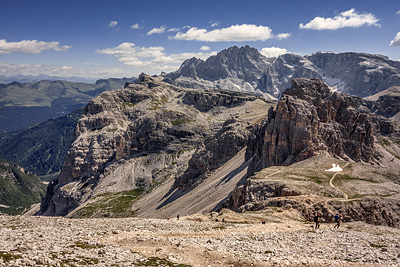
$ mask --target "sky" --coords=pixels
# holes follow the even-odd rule
[[[72,0],[0,0],[0,75],[45,75],[65,77],[71,76],[97,78],[120,77],[132,77],[142,73],[155,74],[177,70],[184,60],[193,57],[204,59],[234,45],[241,47],[247,45],[257,48],[265,56],[277,56],[283,53],[293,53],[305,55],[320,51],[343,52],[362,52],[385,55],[394,60],[400,60],[400,0],[362,1],[302,1],[234,0],[172,1]]]

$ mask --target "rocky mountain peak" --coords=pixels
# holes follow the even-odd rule
[[[277,165],[289,165],[316,155],[325,153],[342,159],[372,163],[379,163],[380,155],[374,148],[375,136],[382,134],[390,134],[393,130],[393,124],[387,119],[371,113],[366,102],[359,98],[330,91],[327,85],[316,79],[299,78],[292,81],[292,86],[284,92],[275,110],[269,109],[269,119],[264,121],[249,140],[247,148],[247,159],[253,158],[248,170],[250,174],[267,167]]]
[[[123,89],[105,92],[89,102],[76,126],[74,139],[66,157],[60,176],[49,185],[46,196],[42,202],[39,214],[46,215],[66,215],[87,201],[103,193],[115,193],[123,191],[145,191],[171,177],[180,177],[187,169],[189,160],[195,152],[210,143],[216,144],[218,140],[213,140],[221,133],[223,144],[217,148],[213,147],[215,155],[206,158],[209,165],[217,160],[226,160],[245,146],[248,121],[255,119],[246,113],[252,104],[266,108],[266,102],[251,94],[218,90],[199,90],[179,88],[166,83],[158,77],[141,74],[136,83],[130,83]],[[247,118],[237,123],[237,129],[224,128],[224,122],[234,116],[242,116]],[[208,154],[213,152],[209,149]]]
[[[400,85],[400,63],[389,59],[385,56],[362,53],[348,52],[344,53],[318,52],[311,55],[303,56],[289,53],[281,55],[275,58],[266,58],[256,49],[248,46],[240,47],[234,46],[224,50],[206,60],[192,59],[185,61],[178,70],[166,75],[166,82],[179,86],[191,88],[216,88],[237,91],[246,91],[262,95],[267,99],[278,99],[284,90],[290,86],[290,81],[295,78],[316,78],[325,82],[335,91],[351,94],[360,97],[367,97],[373,95],[390,87]]]

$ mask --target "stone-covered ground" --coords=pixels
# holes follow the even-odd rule
[[[314,230],[311,223],[288,219],[264,218],[267,224],[261,224],[261,218],[266,214],[240,214],[231,213],[213,216],[195,215],[188,217],[165,219],[137,219],[133,218],[113,219],[70,219],[54,217],[0,216],[0,266],[80,266],[84,265],[97,266],[329,266],[400,266],[400,229],[370,225],[358,222],[344,223],[339,230],[333,228],[333,224],[323,224],[319,230]]]

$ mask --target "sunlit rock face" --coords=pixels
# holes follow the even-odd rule
[[[276,109],[270,109],[268,120],[264,121],[249,139],[246,157],[252,160],[249,167],[249,175],[266,167],[277,165],[288,165],[308,158],[318,154],[325,153],[347,160],[360,161],[371,163],[379,162],[380,155],[374,148],[374,135],[391,133],[394,126],[390,120],[373,114],[370,111],[368,102],[359,98],[330,91],[328,86],[319,80],[301,78],[292,80],[292,86],[283,93]]]

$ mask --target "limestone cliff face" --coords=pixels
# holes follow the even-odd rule
[[[59,177],[49,185],[46,196],[43,200],[39,214],[64,216],[92,197],[104,193],[125,191],[141,188],[145,191],[171,177],[180,176],[187,168],[189,160],[196,149],[202,147],[204,141],[220,131],[225,121],[240,113],[240,106],[253,101],[262,101],[253,95],[222,91],[182,89],[165,83],[156,78],[141,74],[136,84],[127,84],[125,89],[105,92],[90,101],[76,127],[75,135]],[[239,146],[243,147],[248,137],[241,137]]]
[[[387,134],[393,132],[393,124],[386,118],[374,115],[370,112],[367,102],[359,98],[343,94],[332,92],[327,85],[318,80],[301,78],[292,80],[292,86],[284,92],[275,110],[271,109],[268,112],[268,120],[264,121],[251,136],[248,143],[246,158],[252,160],[249,167],[249,175],[266,167],[277,165],[288,165],[322,153],[326,153],[336,157],[348,160],[361,161],[371,163],[378,162],[380,157],[374,148],[374,135]]]

